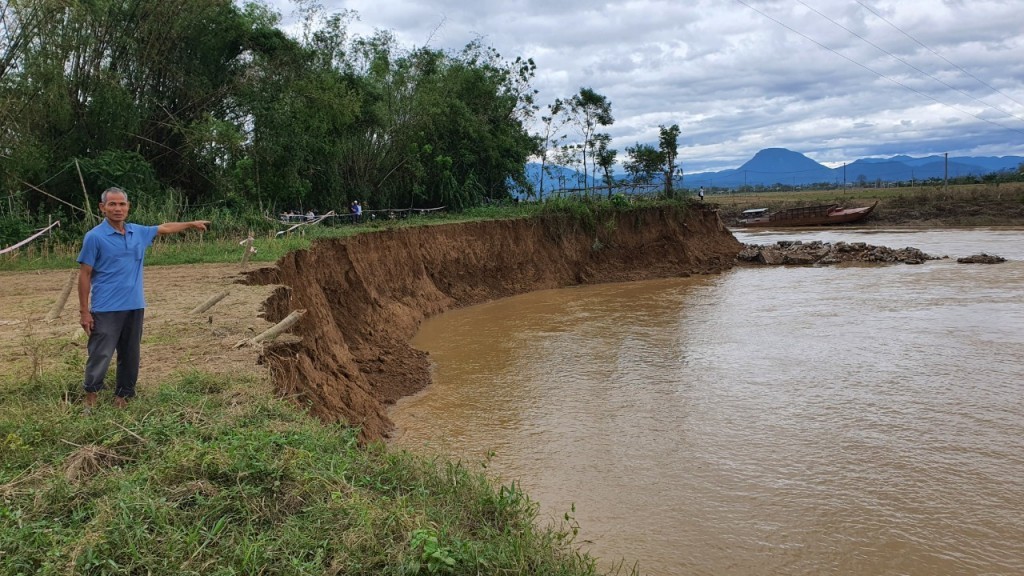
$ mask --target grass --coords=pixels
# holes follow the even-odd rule
[[[596,228],[598,215],[611,211],[623,210],[636,205],[680,205],[686,201],[666,201],[638,198],[631,204],[621,200],[558,198],[542,203],[527,203],[478,207],[455,213],[416,215],[404,219],[370,221],[355,225],[351,224],[304,226],[286,234],[278,235],[281,227],[272,222],[262,221],[263,228],[252,232],[254,253],[250,254],[249,262],[273,262],[289,252],[307,248],[318,238],[342,238],[371,231],[430,225],[522,218],[554,214],[569,215],[589,229]],[[235,221],[226,216],[224,221],[213,220],[209,233],[202,234],[192,231],[177,235],[158,237],[146,255],[146,265],[162,265],[241,262],[246,247],[242,244],[250,234],[243,225],[252,222],[251,218]],[[30,245],[12,254],[0,256],[0,271],[21,271],[75,267],[81,244],[80,234],[55,240],[48,239]],[[149,215],[146,221],[164,221]]]
[[[797,202],[816,203],[847,202],[871,203],[875,200],[884,201],[907,201],[916,202],[975,196],[1012,197],[1024,194],[1024,183],[1013,182],[997,184],[977,184],[950,186],[945,190],[940,186],[891,187],[881,188],[856,188],[845,190],[796,190],[738,194],[717,194],[708,196],[708,200],[722,206],[747,206],[755,204],[764,204]]]
[[[536,506],[516,484],[498,485],[475,468],[441,458],[419,456],[378,445],[358,446],[355,429],[324,424],[272,395],[269,383],[253,378],[217,376],[193,371],[179,373],[136,399],[127,410],[114,410],[107,395],[90,414],[78,403],[84,353],[73,341],[48,341],[25,345],[49,356],[45,372],[28,359],[8,366],[0,379],[5,401],[0,406],[0,574],[537,574],[596,574],[595,561],[575,549],[576,527],[569,516],[561,526],[538,527]]]

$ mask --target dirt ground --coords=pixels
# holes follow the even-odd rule
[[[273,291],[274,286],[251,286],[235,283],[242,278],[240,265],[210,264],[209,265],[147,266],[144,273],[147,303],[139,389],[140,393],[177,372],[186,372],[190,370],[267,378],[266,368],[257,364],[258,350],[250,346],[234,349],[235,344],[268,328],[270,324],[260,316],[263,303]],[[15,371],[45,370],[60,358],[52,352],[54,343],[81,348],[84,358],[86,338],[79,325],[77,291],[73,289],[59,317],[53,322],[44,321],[62,292],[72,271],[66,270],[24,272],[0,272],[0,374],[8,375]],[[230,293],[205,313],[193,314],[189,312],[211,297],[225,290]]]

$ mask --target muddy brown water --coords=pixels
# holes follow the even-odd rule
[[[393,443],[420,452],[442,451],[474,465],[489,459],[488,470],[506,482],[517,481],[539,503],[542,517],[558,520],[574,506],[582,543],[605,563],[621,560],[647,574],[1023,574],[1024,566],[1024,229],[931,231],[838,231],[736,233],[743,242],[771,243],[779,239],[862,241],[892,247],[913,246],[951,259],[916,265],[801,268],[741,268],[718,275],[536,292],[444,314],[425,323],[413,344],[431,353],[434,383],[419,395],[401,400],[391,414],[399,429]],[[1010,259],[999,265],[958,265],[954,258],[984,252]]]

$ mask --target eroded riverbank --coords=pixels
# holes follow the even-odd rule
[[[732,267],[741,246],[710,207],[692,204],[682,206],[607,212],[588,222],[566,214],[523,220],[492,221],[384,231],[317,243],[309,250],[291,253],[271,267],[249,273],[250,282],[282,285],[266,303],[266,319],[277,322],[295,309],[307,309],[307,316],[293,331],[302,340],[269,347],[263,355],[279,392],[296,400],[324,421],[341,421],[361,427],[363,440],[383,439],[393,427],[386,407],[429,384],[429,365],[425,353],[412,348],[409,342],[424,319],[452,309],[536,290],[586,284],[716,273]]]

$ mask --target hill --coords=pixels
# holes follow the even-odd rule
[[[888,158],[863,158],[836,168],[829,168],[800,153],[783,148],[766,148],[738,168],[719,171],[686,174],[675,182],[676,186],[694,189],[699,187],[718,188],[739,188],[749,186],[804,186],[823,183],[846,185],[882,182],[905,182],[971,176],[980,177],[992,173],[1017,170],[1024,161],[1022,156],[984,157],[951,157],[947,160],[944,156],[936,155],[917,158],[899,154]],[[544,191],[582,186],[582,177],[576,171],[557,166],[548,166],[544,180]],[[540,164],[530,164],[527,168],[527,177],[537,188],[541,180]]]

